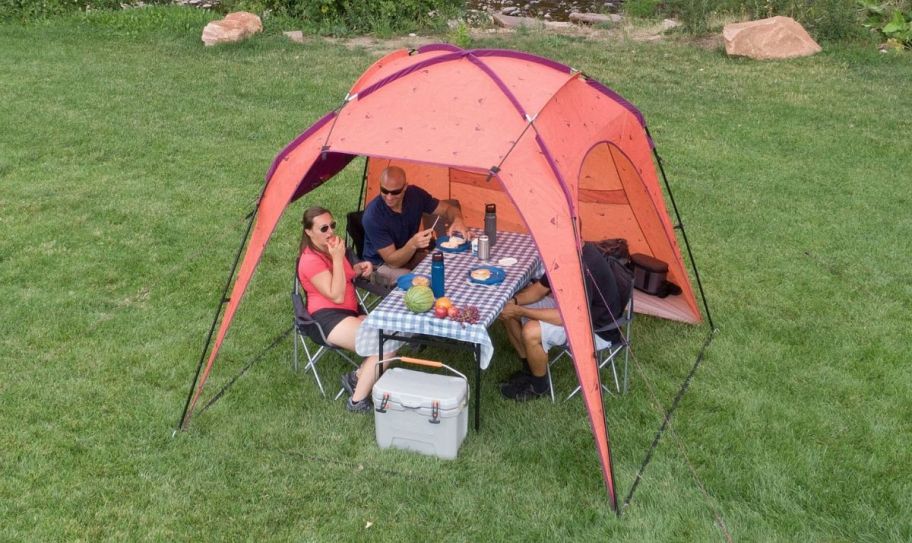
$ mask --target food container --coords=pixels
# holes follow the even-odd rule
[[[458,376],[435,374],[396,367],[384,372],[373,388],[372,395],[375,413],[375,430],[377,442],[380,448],[398,448],[446,459],[455,459],[467,432],[468,424],[468,384],[465,376],[442,363],[406,357],[398,357],[401,361],[432,367],[445,368]]]

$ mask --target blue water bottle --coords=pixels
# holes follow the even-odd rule
[[[432,254],[431,275],[431,288],[435,297],[438,298],[445,295],[445,290],[444,286],[445,282],[444,265],[444,257],[442,252],[437,251]]]

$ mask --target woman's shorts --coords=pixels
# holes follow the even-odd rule
[[[358,317],[361,313],[354,311],[345,309],[333,308],[325,308],[317,311],[312,314],[314,321],[318,324],[327,338],[335,327],[346,318],[353,317]],[[325,341],[319,337],[319,333],[315,327],[308,327],[307,330],[309,337],[316,342],[321,344]]]

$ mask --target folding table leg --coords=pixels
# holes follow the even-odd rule
[[[384,333],[382,329],[379,329],[378,331],[379,343],[378,356],[382,361],[383,357],[383,350],[385,341],[384,340]],[[378,380],[380,376],[382,376],[384,370],[382,362],[381,364],[377,364],[378,372]]]
[[[475,370],[476,375],[475,382],[475,429],[477,433],[480,429],[480,411],[481,389],[481,352],[480,344],[475,344],[474,352],[476,365]]]

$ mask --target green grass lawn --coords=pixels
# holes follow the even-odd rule
[[[376,55],[319,41],[293,45],[267,20],[267,32],[244,44],[204,49],[199,40],[206,13],[156,9],[0,29],[0,540],[203,540],[550,541],[563,540],[680,541],[725,539],[718,518],[736,541],[907,541],[912,539],[912,379],[907,352],[912,326],[911,58],[833,46],[813,58],[760,64],[681,44],[600,43],[528,33],[475,45],[523,49],[567,63],[606,83],[641,108],[659,147],[690,236],[719,331],[622,518],[610,512],[582,402],[519,404],[501,400],[492,385],[485,389],[482,433],[470,433],[455,462],[376,448],[372,418],[348,415],[340,403],[321,398],[309,376],[291,371],[291,338],[269,351],[214,407],[195,418],[189,431],[171,438],[221,289],[264,175],[277,152],[338,102]],[[643,317],[636,321],[630,394],[605,399],[620,498],[626,496],[664,414],[701,346],[707,329]],[[321,202],[340,214],[356,206],[359,163],[290,208],[269,245],[206,392],[211,395],[290,324],[289,292],[303,206]],[[494,329],[499,350],[485,381],[491,383],[514,370],[502,331]],[[555,372],[559,391],[570,391],[574,378],[567,364]],[[468,356],[429,352],[468,371]],[[343,366],[330,362],[324,371],[333,387]]]

